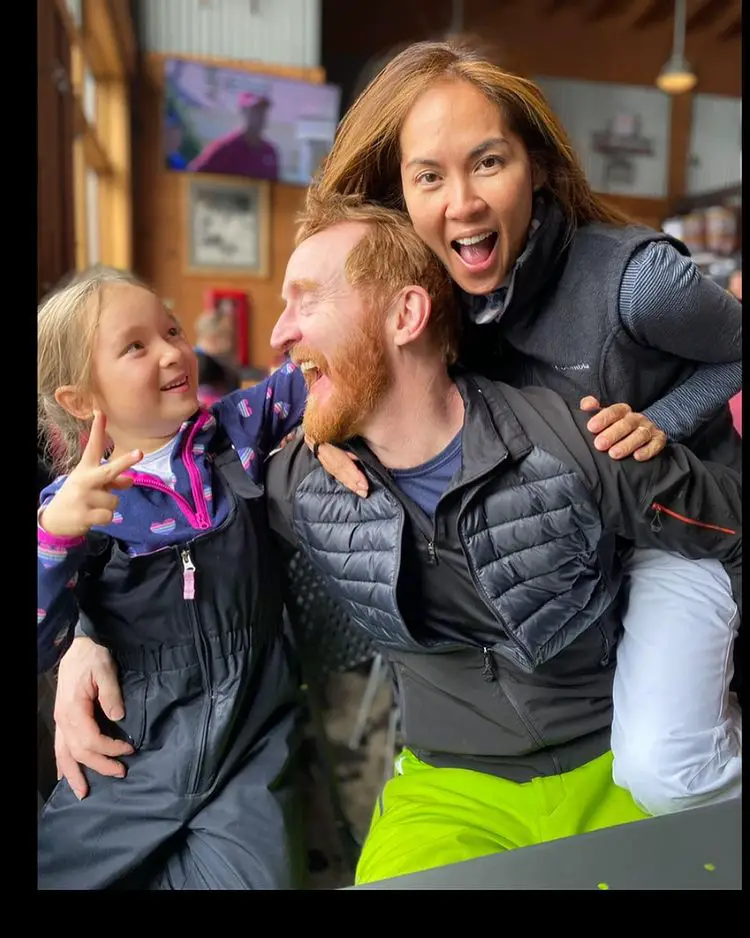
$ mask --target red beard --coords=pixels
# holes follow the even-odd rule
[[[330,391],[319,400],[314,392],[310,394],[303,420],[303,431],[316,442],[340,443],[358,434],[364,420],[370,416],[389,388],[391,379],[386,353],[382,318],[371,314],[366,318],[362,327],[353,333],[346,349],[327,360],[309,346],[293,348],[294,361],[314,360],[331,383]]]

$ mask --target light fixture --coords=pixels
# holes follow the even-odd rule
[[[668,62],[664,65],[656,79],[657,86],[666,93],[674,95],[683,93],[692,89],[697,84],[697,78],[684,56],[685,30],[685,0],[675,0],[674,27],[674,37],[672,54]]]

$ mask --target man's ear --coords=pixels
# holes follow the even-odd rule
[[[73,385],[67,385],[56,388],[55,395],[55,400],[63,409],[74,417],[80,420],[86,420],[93,417],[94,402],[91,394],[83,392],[77,387]]]
[[[406,345],[419,337],[427,326],[431,313],[431,300],[427,292],[420,286],[413,285],[402,289],[395,301],[394,318],[394,345],[399,346]]]

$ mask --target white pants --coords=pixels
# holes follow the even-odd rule
[[[638,804],[651,814],[663,814],[741,796],[742,722],[735,695],[728,693],[733,672],[732,649],[739,623],[738,610],[732,598],[729,576],[717,560],[693,561],[665,551],[642,549],[633,551],[626,561],[624,585],[628,595],[614,681],[612,747],[614,757],[613,776],[616,784],[629,790]]]

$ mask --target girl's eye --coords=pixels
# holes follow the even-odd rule
[[[182,331],[180,326],[174,325],[176,326],[171,327],[168,333],[171,337],[175,337],[181,335]]]
[[[124,351],[126,354],[134,351],[138,351],[144,348],[143,343],[136,341],[131,343],[126,347]]]

